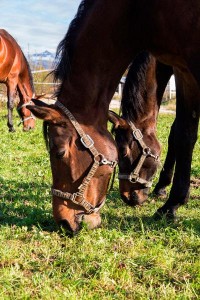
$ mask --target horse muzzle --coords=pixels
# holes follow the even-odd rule
[[[92,229],[94,229],[100,227],[101,223],[101,218],[99,213],[88,214],[80,213],[75,216],[75,222],[72,226],[67,219],[59,220],[58,225],[65,234],[72,237],[78,233],[83,227],[85,227],[91,230]]]

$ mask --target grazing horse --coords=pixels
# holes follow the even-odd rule
[[[178,207],[187,201],[189,189],[191,164],[193,148],[196,140],[200,109],[199,93],[200,81],[200,43],[199,39],[200,31],[200,2],[196,0],[174,0],[172,4],[170,0],[163,1],[153,0],[115,0],[114,6],[112,0],[83,0],[80,5],[78,11],[58,49],[58,56],[60,60],[55,71],[56,78],[60,80],[61,85],[57,93],[57,101],[55,106],[47,106],[41,102],[37,102],[35,107],[29,106],[30,110],[39,118],[43,119],[47,125],[46,135],[50,150],[50,156],[53,179],[53,185],[52,189],[54,218],[59,223],[65,224],[66,228],[74,232],[80,229],[80,221],[84,218],[92,227],[99,226],[100,218],[97,211],[103,205],[111,172],[117,158],[116,145],[107,130],[108,107],[122,74],[137,54],[144,50],[151,52],[157,59],[163,63],[173,66],[176,77],[176,84],[178,88],[176,125],[174,131],[176,155],[176,167],[171,192],[165,205],[158,210],[159,215],[174,216]]]
[[[156,129],[157,117],[165,88],[173,72],[172,67],[163,64],[157,61],[154,56],[147,52],[141,52],[135,59],[131,65],[128,72],[123,91],[121,103],[122,117],[111,111],[109,113],[109,119],[113,124],[113,131],[117,145],[119,154],[119,184],[121,197],[129,206],[141,205],[147,199],[149,188],[152,182],[152,178],[157,169],[158,163],[158,159],[160,155],[160,146],[156,136]],[[160,180],[155,191],[157,195],[165,195],[164,179]],[[163,168],[162,177],[166,178],[166,171],[170,168]],[[171,140],[170,138],[169,153],[167,157],[171,156]],[[174,154],[171,160],[174,159]]]
[[[20,47],[15,40],[9,33],[2,29],[0,29],[0,83],[5,83],[7,87],[7,94],[8,102],[7,100],[8,116],[8,127],[10,132],[14,132],[13,119],[13,114],[14,102],[16,94],[18,91],[20,101],[19,101],[17,109],[21,119],[20,123],[23,123],[23,130],[26,131],[35,127],[35,118],[25,106],[31,101],[31,99],[34,95],[34,90],[32,76],[29,65]]]

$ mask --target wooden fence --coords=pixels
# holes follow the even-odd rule
[[[32,71],[34,83],[35,91],[37,95],[44,94],[51,96],[50,95],[54,94],[55,91],[58,84],[58,83],[53,82],[53,77],[51,74],[52,69],[48,69],[44,70],[43,69],[41,70],[36,70]],[[175,83],[174,76],[172,76],[166,88],[165,92],[163,96],[163,101],[168,101],[175,98],[176,96]],[[125,82],[125,77],[122,77],[114,95],[115,100],[116,99],[121,99],[123,87]],[[6,87],[3,83],[0,86],[0,101],[6,101]],[[49,73],[50,75],[48,76]]]

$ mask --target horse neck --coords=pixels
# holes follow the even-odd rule
[[[127,118],[135,124],[139,128],[145,132],[155,132],[156,128],[157,117],[162,100],[163,95],[168,82],[170,78],[173,73],[172,67],[163,64],[157,61],[154,56],[147,52],[141,52],[135,60],[131,66],[128,73],[127,80],[127,85],[125,84],[122,100],[122,113],[125,112],[125,118]],[[139,69],[138,65],[139,62]]]
[[[162,100],[164,92],[166,88],[168,81],[169,83],[170,78],[173,74],[173,69],[171,66],[167,65],[164,64],[158,61],[156,63],[156,71],[157,89],[157,97],[158,105],[159,109],[162,101]]]
[[[21,52],[22,57],[21,62],[21,71],[19,75],[19,79],[17,87],[19,93],[20,101],[20,102],[25,103],[30,101],[34,96],[34,91],[33,80],[30,68],[28,62],[25,57],[23,53]]]
[[[133,122],[140,130],[150,132],[155,131],[156,123],[157,116],[159,108],[157,98],[157,91],[156,68],[156,59],[152,55],[147,52],[141,52],[136,58],[133,62],[129,69],[123,91],[122,99],[121,103],[122,107],[122,116],[129,121]]]
[[[70,72],[69,76],[65,76],[57,99],[70,109],[74,114],[81,112],[81,117],[86,120],[86,116],[90,115],[90,121],[87,117],[87,122],[93,122],[97,119],[103,119],[105,124],[107,117],[107,112],[110,102],[122,75],[134,55],[134,50],[130,43],[129,32],[131,27],[124,12],[123,1],[117,1],[114,11],[110,6],[110,1],[105,1],[105,5],[99,6],[98,1],[93,5],[92,14],[88,13],[87,19],[81,28],[80,33],[76,36],[75,43],[73,50],[73,56],[70,62]],[[124,31],[121,30],[121,24],[127,27],[127,36],[124,36]]]

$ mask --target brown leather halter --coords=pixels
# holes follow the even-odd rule
[[[21,118],[19,123],[18,126],[19,126],[26,121],[30,119],[36,119],[36,118],[32,113],[32,111],[30,115],[30,116],[26,118],[22,119],[24,118]],[[32,105],[33,103],[34,102],[30,101],[26,103],[25,103],[18,107],[17,108],[18,114],[19,112],[22,108],[27,106],[28,105]]]
[[[144,179],[139,176],[139,173],[142,167],[144,162],[147,157],[151,157],[154,158],[155,161],[158,161],[159,157],[159,155],[157,155],[153,154],[151,150],[144,142],[142,132],[137,128],[135,126],[132,122],[129,122],[130,128],[131,126],[133,136],[135,140],[139,143],[141,149],[141,153],[140,158],[134,170],[129,174],[123,173],[119,173],[118,178],[121,179],[128,180],[132,183],[140,183],[145,187],[151,187],[152,183],[152,181],[148,181]]]
[[[86,210],[87,214],[90,214],[98,211],[103,205],[105,201],[105,199],[99,206],[95,207],[88,202],[84,197],[84,193],[91,180],[95,173],[98,167],[102,165],[108,165],[113,168],[117,165],[117,161],[110,161],[105,158],[103,154],[98,152],[94,145],[94,141],[92,139],[89,135],[85,133],[78,122],[68,109],[61,103],[58,101],[54,104],[56,105],[64,112],[71,122],[72,124],[75,128],[80,137],[80,140],[83,145],[93,156],[93,162],[92,167],[80,186],[78,187],[78,191],[75,193],[64,192],[60,190],[53,188],[53,186],[51,190],[53,195],[70,201],[82,207]]]

